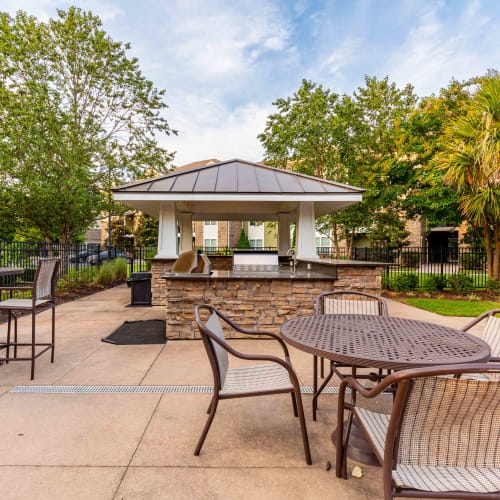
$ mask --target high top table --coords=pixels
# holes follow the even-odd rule
[[[491,355],[490,348],[486,342],[465,332],[444,326],[420,321],[388,316],[377,316],[346,314],[321,314],[290,319],[281,325],[281,335],[287,343],[305,352],[334,361],[360,367],[396,370],[429,366],[487,361]],[[348,449],[349,457],[365,463],[374,464],[374,457],[361,446]]]

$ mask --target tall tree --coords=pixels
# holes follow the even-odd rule
[[[447,128],[444,138],[444,150],[440,157],[440,164],[444,171],[444,181],[458,192],[460,200],[460,208],[467,221],[481,232],[484,246],[486,251],[488,275],[490,279],[499,280],[500,276],[500,75],[494,74],[486,78],[480,79],[479,88],[470,101],[465,115],[459,117]]]
[[[152,175],[166,170],[173,155],[158,145],[157,138],[172,132],[164,115],[164,91],[159,91],[141,73],[137,59],[127,57],[128,44],[113,41],[102,28],[100,18],[72,6],[68,11],[58,11],[58,17],[45,23],[20,11],[13,19],[5,13],[0,14],[0,142],[0,180],[5,195],[15,199],[14,215],[19,225],[38,228],[44,239],[66,241],[86,228],[102,208],[112,209],[109,188],[130,179]]]
[[[278,112],[270,116],[265,130],[259,137],[266,151],[266,159],[278,166],[289,168],[339,182],[352,184],[367,189],[362,204],[329,215],[318,221],[318,229],[326,234],[333,232],[334,245],[338,253],[339,240],[345,240],[349,251],[359,230],[369,230],[380,213],[379,228],[396,219],[385,214],[389,211],[397,215],[405,178],[398,162],[397,142],[401,129],[401,125],[408,117],[416,102],[416,98],[410,85],[400,90],[386,78],[379,80],[373,77],[365,77],[365,86],[358,89],[353,96],[339,96],[308,81],[303,81],[300,89],[290,98],[275,101]]]

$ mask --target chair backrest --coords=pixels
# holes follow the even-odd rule
[[[488,319],[482,334],[482,339],[490,345],[492,357],[500,357],[500,319],[492,315]]]
[[[397,393],[391,419],[391,425],[394,419],[399,422],[399,440],[396,444],[393,464],[451,467],[500,467],[500,382],[466,378],[453,378],[437,376],[413,379],[406,387],[398,385],[398,391],[409,392],[403,395]],[[500,364],[495,368],[500,372]]]
[[[197,305],[195,308],[195,320],[203,340],[206,351],[210,361],[214,377],[214,383],[220,390],[224,385],[229,363],[228,354],[224,347],[216,342],[215,338],[219,339],[225,342],[225,338],[223,328],[219,318],[218,312],[214,307],[207,305]],[[200,312],[204,310],[211,313],[207,320],[203,322]]]
[[[340,290],[325,292],[319,295],[316,304],[316,314],[354,314],[377,315],[388,316],[388,310],[387,305],[384,299],[378,296],[359,291]]]
[[[34,301],[54,294],[57,281],[57,273],[60,261],[58,258],[49,258],[45,259],[40,259],[37,270],[35,274],[33,285],[34,289],[33,295]]]

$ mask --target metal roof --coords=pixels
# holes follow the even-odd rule
[[[363,193],[363,189],[286,170],[279,169],[261,164],[235,159],[186,169],[181,169],[160,177],[133,182],[113,189],[115,193],[174,193],[253,194],[294,194]]]
[[[256,220],[276,220],[279,213],[295,214],[300,202],[313,202],[316,216],[332,212],[361,201],[364,189],[243,160],[235,159],[221,162],[212,160],[202,165],[197,162],[185,166],[165,175],[152,179],[139,180],[113,189],[114,199],[153,216],[158,216],[162,202],[174,202],[177,212],[190,212],[194,220]]]

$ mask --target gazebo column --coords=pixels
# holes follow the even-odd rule
[[[300,202],[298,212],[297,234],[296,241],[296,258],[300,259],[313,258],[317,258],[315,239],[315,223],[314,202]]]
[[[278,255],[282,256],[286,256],[290,248],[290,215],[287,213],[278,213]]]
[[[158,252],[155,258],[162,258],[175,259],[178,257],[177,248],[177,227],[175,206],[174,202],[161,202],[159,214]]]
[[[193,246],[192,237],[193,233],[192,222],[192,213],[187,212],[183,212],[179,214],[180,230],[180,241],[179,254],[188,251],[192,250]]]

